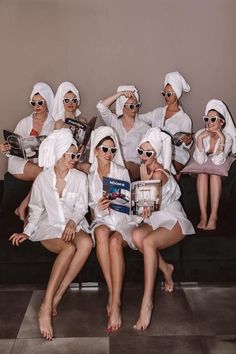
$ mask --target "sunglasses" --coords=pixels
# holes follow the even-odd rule
[[[164,97],[168,96],[166,97],[170,97],[176,93],[172,91],[167,92],[163,91],[161,91],[161,93]]]
[[[103,153],[107,153],[108,152],[113,154],[113,155],[117,152],[118,148],[116,147],[108,147],[104,145],[102,145],[98,147],[101,151],[102,150]]]
[[[215,123],[218,119],[222,119],[220,117],[216,116],[209,117],[207,116],[203,116],[203,120],[206,124],[207,123],[210,121],[211,123]]]
[[[33,106],[33,107],[37,105],[40,106],[42,106],[45,102],[45,100],[43,99],[41,99],[37,101],[36,100],[32,100],[28,102]]]
[[[78,99],[76,98],[70,98],[72,99],[68,98],[64,98],[63,101],[63,103],[69,104],[69,103],[73,104],[77,104],[78,103]]]
[[[67,152],[64,154],[69,155],[70,155],[71,160],[77,159],[78,161],[81,155],[81,153],[79,152],[77,153]]]
[[[143,149],[138,147],[137,150],[138,154],[141,156],[143,155],[149,158],[153,156],[155,153],[155,151],[151,150],[143,150]]]
[[[134,104],[130,103],[125,103],[124,106],[126,106],[130,109],[136,108],[134,109],[139,109],[141,105],[141,103]]]

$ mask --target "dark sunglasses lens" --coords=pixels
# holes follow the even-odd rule
[[[169,92],[165,94],[167,95],[165,96],[170,97],[171,95],[171,93]]]
[[[102,146],[102,151],[105,153],[109,152],[108,151],[108,147]]]
[[[204,122],[207,123],[208,121],[208,117],[203,117]]]
[[[215,117],[211,117],[211,122],[214,123],[215,123],[217,118]]]
[[[44,102],[45,101],[41,100],[37,102],[39,106],[42,106]]]
[[[143,154],[143,150],[142,150],[138,148],[137,151],[139,155],[142,155]]]
[[[153,154],[153,152],[151,151],[146,151],[146,155],[149,159]]]
[[[163,91],[161,93],[165,98],[166,93]]]
[[[114,148],[111,148],[111,153],[114,154],[115,154],[117,150],[114,146]]]
[[[76,104],[78,102],[77,98],[74,98],[71,100],[73,104]]]
[[[31,101],[30,104],[34,107],[36,105],[35,101]]]
[[[130,104],[129,107],[131,109],[133,109],[135,106],[132,104]]]
[[[69,103],[69,99],[67,98],[66,98],[62,101],[64,101],[64,103],[68,104]]]

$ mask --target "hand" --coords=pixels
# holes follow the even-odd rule
[[[151,179],[153,175],[153,171],[149,174],[148,175],[147,166],[144,164],[146,163],[142,163],[140,167],[140,176],[141,180],[149,180]]]
[[[110,201],[106,196],[103,196],[103,197],[99,199],[98,204],[99,208],[103,210],[107,209],[108,207],[109,209]]]
[[[186,145],[190,145],[192,141],[192,137],[191,134],[185,134],[181,137],[181,141]]]
[[[136,100],[136,98],[133,91],[121,91],[121,95],[119,96],[123,96],[122,95],[126,97],[127,98],[135,98]]]
[[[11,149],[11,145],[6,142],[5,142],[1,144],[0,145],[0,150],[2,153],[6,153],[10,151]]]
[[[66,225],[64,231],[62,235],[62,239],[66,242],[71,242],[69,241],[74,240],[76,233],[76,224],[73,220],[69,220]]]
[[[150,207],[146,206],[144,206],[143,209],[142,215],[143,219],[149,218],[150,214],[151,214]]]
[[[222,131],[220,130],[222,129],[220,129],[216,131],[216,133],[220,138],[222,144],[226,143],[225,142],[225,137]]]
[[[18,246],[23,242],[28,239],[28,236],[26,234],[22,233],[15,233],[9,238],[9,242],[10,240],[13,246]]]
[[[204,131],[199,134],[198,138],[202,139],[206,137],[210,134],[208,129],[207,127]]]

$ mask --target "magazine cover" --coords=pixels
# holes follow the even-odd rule
[[[85,123],[78,120],[79,119],[67,118],[65,120],[65,124],[67,124],[71,130],[73,134],[73,136],[77,143],[79,148],[82,145],[86,146],[87,145],[90,138],[91,132],[94,129],[96,122],[97,117],[93,117],[88,123]]]
[[[183,132],[183,131],[175,133],[176,134],[171,134],[170,132],[163,129],[160,130],[165,133],[171,137],[172,143],[173,144],[177,146],[181,146],[183,142],[182,139],[186,136],[191,136],[195,133],[185,132]]]
[[[121,180],[111,178],[107,177],[103,177],[103,193],[110,201],[110,208],[123,213],[130,215],[142,216],[144,208],[149,208],[151,212],[159,210],[160,203],[161,197],[161,180],[155,180],[139,181],[131,183]]]
[[[38,157],[39,147],[41,143],[41,142],[47,137],[43,135],[41,136],[32,136],[24,138],[17,134],[11,131],[7,130],[3,130],[3,134],[5,141],[11,145],[11,149],[9,153],[11,155],[12,155],[26,159],[36,158]]]

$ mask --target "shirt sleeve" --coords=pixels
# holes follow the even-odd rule
[[[111,110],[105,105],[104,105],[102,101],[99,101],[97,105],[97,108],[102,118],[106,125],[116,128],[117,124],[116,124],[118,119],[117,115],[111,112]]]
[[[33,184],[29,205],[29,216],[28,223],[24,229],[24,233],[28,236],[30,240],[33,240],[33,236],[32,236],[39,222],[39,220],[41,216],[45,209],[39,184],[38,178],[37,177]]]
[[[139,114],[138,117],[143,121],[148,124],[148,125],[153,126],[153,122],[155,118],[155,114],[156,110],[153,110],[153,111],[145,113]]]
[[[227,135],[224,137],[226,138],[225,141],[224,149],[222,152],[218,153],[217,152],[220,146],[220,140],[218,140],[216,144],[214,153],[212,157],[212,161],[215,165],[219,165],[223,164],[226,160],[226,159],[230,152],[232,147],[232,140],[231,136]]]
[[[193,155],[193,159],[200,164],[202,164],[206,162],[207,160],[206,148],[205,147],[204,140],[203,143],[203,147],[204,147],[202,151],[201,152],[197,146],[197,139],[199,135],[203,130],[201,128],[195,135],[195,149]]]
[[[185,115],[185,119],[184,119],[180,128],[180,131],[186,132],[187,133],[191,133],[192,131],[192,122],[190,117],[186,114]],[[181,147],[182,147],[186,149],[190,149],[193,144],[193,140],[189,145],[187,145],[183,142],[182,141]]]
[[[84,177],[83,181],[81,181],[79,190],[78,197],[74,206],[74,209],[72,214],[70,218],[72,220],[78,225],[83,219],[85,215],[88,211],[88,183],[87,176],[84,176]]]

